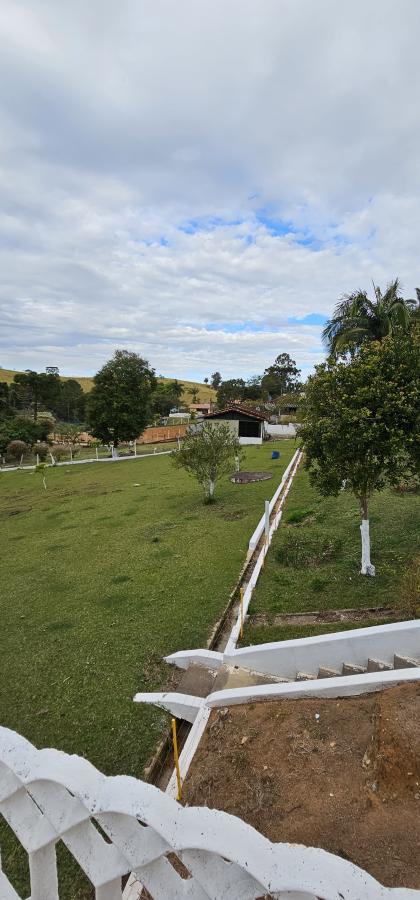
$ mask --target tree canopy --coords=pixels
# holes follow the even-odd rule
[[[117,350],[112,359],[108,361],[94,377],[94,386],[88,398],[87,415],[92,435],[105,442],[113,442],[116,446],[121,441],[133,440],[139,436],[150,421],[152,396],[153,392],[156,388],[156,377],[148,362],[135,353],[124,350]]]
[[[288,353],[281,353],[276,358],[273,364],[265,369],[261,384],[262,390],[272,396],[278,396],[287,393],[292,393],[296,388],[300,372],[296,365],[296,361],[292,359]]]
[[[418,308],[418,298],[405,300],[402,296],[399,282],[396,278],[383,293],[379,287],[374,284],[374,300],[370,299],[366,291],[359,290],[342,298],[336,306],[333,316],[324,328],[323,335],[324,343],[332,354],[344,354],[349,351],[353,352],[369,341],[381,341],[390,336],[407,332],[413,315]]]

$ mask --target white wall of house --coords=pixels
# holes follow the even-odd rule
[[[239,443],[242,445],[259,445],[263,443],[262,435],[258,436],[260,437],[239,437]]]

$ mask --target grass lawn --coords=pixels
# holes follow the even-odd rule
[[[140,775],[168,721],[166,713],[131,702],[136,690],[161,690],[168,682],[169,669],[161,662],[164,655],[180,649],[205,645],[212,628],[224,608],[244,560],[249,538],[263,510],[263,501],[271,497],[295,449],[294,441],[283,441],[276,445],[247,448],[243,468],[274,471],[276,477],[269,482],[234,485],[225,477],[218,486],[218,502],[210,506],[203,505],[201,491],[195,480],[173,467],[168,456],[121,463],[54,468],[46,471],[47,491],[43,489],[41,474],[24,471],[0,475],[0,514],[3,524],[1,563],[0,723],[18,731],[39,746],[51,746],[86,756],[105,773]],[[281,461],[271,461],[273,446],[281,448]],[[71,889],[68,899],[90,895]],[[3,864],[6,869],[8,854],[2,847]]]
[[[376,566],[376,578],[360,576],[360,520],[357,502],[351,494],[343,492],[336,498],[322,498],[309,483],[308,475],[301,464],[287,499],[282,522],[274,538],[263,571],[253,595],[249,613],[277,614],[319,610],[383,606],[398,607],[405,591],[405,573],[419,554],[420,510],[420,494],[398,494],[391,490],[376,494],[370,504],[372,560]],[[292,636],[287,628],[266,625],[247,628],[242,643],[284,639],[329,631],[328,625],[294,627]],[[331,630],[342,630],[336,622]]]

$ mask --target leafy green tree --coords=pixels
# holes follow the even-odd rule
[[[211,385],[213,389],[217,391],[222,381],[222,377],[220,372],[216,370],[211,376]]]
[[[374,300],[369,299],[366,291],[356,291],[349,295],[345,295],[336,306],[333,316],[323,330],[323,340],[332,355],[337,355],[354,352],[363,345],[371,341],[381,341],[390,336],[408,332],[411,318],[418,306],[418,300],[406,300],[401,296],[400,282],[396,278],[387,288],[384,294],[374,283]]]
[[[152,394],[156,387],[156,377],[148,362],[135,353],[124,350],[117,350],[113,356],[94,377],[94,386],[88,398],[87,415],[92,435],[106,443],[113,442],[116,447],[119,442],[136,439],[142,432],[150,420]]]
[[[60,382],[60,387],[59,396],[56,403],[50,407],[55,414],[63,421],[75,423],[83,421],[85,414],[86,395],[83,390],[79,382],[75,379],[69,378]]]
[[[17,395],[19,407],[26,407],[31,410],[35,422],[38,417],[38,412],[41,407],[49,410],[54,411],[60,399],[61,393],[61,383],[58,374],[38,373],[30,369],[23,373],[17,373],[14,377],[14,384],[21,387],[22,393]]]
[[[161,382],[157,383],[152,398],[152,406],[153,412],[158,414],[161,416],[167,416],[171,410],[173,408],[178,406],[180,398],[183,393],[183,389],[177,380],[169,382]]]
[[[305,462],[312,482],[324,496],[337,495],[343,489],[353,492],[359,504],[361,515],[362,559],[361,574],[374,575],[375,569],[370,560],[370,547],[368,505],[373,492],[398,483],[408,470],[420,470],[420,344],[413,339],[398,337],[387,341],[368,344],[349,362],[332,360],[317,367],[316,374],[307,380],[303,405],[302,427],[299,433],[305,452]]]
[[[217,480],[223,475],[232,471],[235,463],[235,457],[241,457],[242,450],[238,439],[226,423],[207,422],[196,430],[190,430],[185,437],[180,450],[172,454],[172,461],[175,466],[184,468],[188,473],[194,476],[205,491],[205,503],[213,502]]]
[[[6,382],[0,382],[0,422],[6,419],[11,417],[13,413],[11,405],[11,399],[10,395],[9,386]]]
[[[244,379],[240,378],[236,379],[229,379],[221,383],[217,391],[217,404],[220,409],[235,401],[239,401],[243,400],[245,396],[246,386]]]
[[[297,367],[295,362],[288,353],[282,353],[276,357],[274,364],[265,369],[261,384],[262,390],[271,396],[280,396],[283,394],[293,392],[296,387],[300,371]]]
[[[42,420],[35,422],[31,419],[21,416],[8,419],[0,424],[0,453],[4,453],[9,443],[14,440],[20,440],[31,446],[37,442],[46,440],[50,431],[50,422],[47,420]]]

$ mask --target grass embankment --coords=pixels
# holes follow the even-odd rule
[[[199,402],[215,401],[216,397],[216,391],[209,385],[193,381],[177,379],[184,389],[183,402],[192,402],[192,398],[189,393],[189,389],[197,389]],[[63,380],[68,380],[71,378],[77,381],[81,386],[84,392],[89,392],[93,386],[93,378],[86,376],[59,376]],[[0,368],[0,382],[12,383],[15,375],[20,371]],[[157,380],[162,383],[168,383],[176,379],[162,377]]]
[[[282,522],[274,539],[251,603],[250,614],[263,613],[267,615],[267,625],[246,626],[242,644],[287,639],[377,623],[373,621],[297,626],[281,626],[270,623],[276,614],[322,610],[384,606],[398,610],[397,618],[406,618],[407,573],[419,552],[420,512],[420,494],[399,494],[389,489],[374,496],[370,505],[372,557],[377,573],[375,578],[360,577],[360,521],[357,503],[353,496],[343,491],[337,498],[324,498],[310,485],[308,475],[302,466],[298,471],[287,499]]]

